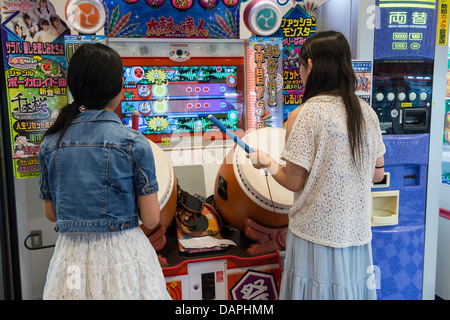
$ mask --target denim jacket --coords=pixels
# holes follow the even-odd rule
[[[65,134],[58,148],[57,145],[59,132],[45,137],[42,143],[39,156],[40,170],[40,190],[39,195],[41,199],[53,201],[57,215],[56,231],[60,232],[113,232],[133,228],[139,225],[137,201],[137,196],[150,194],[158,191],[153,154],[150,144],[142,134],[123,125],[118,115],[113,112],[104,110],[88,110],[75,117]]]

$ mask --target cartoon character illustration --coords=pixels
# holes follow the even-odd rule
[[[141,85],[139,86],[137,91],[140,98],[145,99],[149,98],[151,93],[151,87],[148,85]]]
[[[140,67],[132,67],[130,68],[126,68],[125,77],[124,81],[126,82],[124,83],[137,83],[143,79],[145,75],[144,70]]]
[[[140,102],[138,106],[139,111],[143,116],[147,116],[151,113],[152,109],[151,103],[149,102]]]
[[[18,135],[15,139],[14,149],[13,158],[20,158],[25,156],[29,156],[29,153],[25,151],[27,150],[25,149],[32,147],[36,147],[36,145],[30,142],[28,142],[28,139],[24,136]],[[32,154],[32,156],[36,156],[36,154]]]
[[[40,66],[42,71],[43,71],[46,76],[55,77],[60,77],[61,75],[61,70],[59,64],[51,60],[47,59],[42,59],[40,62]]]
[[[287,50],[285,50],[286,57],[283,61],[283,68],[286,70],[291,71],[296,70],[297,72],[300,68],[300,65],[298,57],[299,57],[299,53],[300,49],[295,49],[293,53],[292,54]]]

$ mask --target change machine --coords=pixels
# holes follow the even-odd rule
[[[377,289],[378,299],[422,299],[424,276],[424,257],[426,220],[427,186],[429,167],[431,115],[434,111],[432,100],[437,17],[439,13],[438,1],[380,1],[376,0],[376,21],[374,41],[372,107],[378,115],[386,149],[385,160],[385,177],[383,181],[374,185],[372,191],[372,222],[374,267],[378,282]]]
[[[427,171],[429,148],[429,131],[432,82],[432,61],[396,62],[375,61],[374,68],[373,107],[379,116],[384,135],[383,139],[386,147],[385,162],[385,179],[374,186],[372,194],[373,210],[372,223],[374,264],[380,268],[381,283],[380,298],[395,299],[420,299],[422,283],[426,193]],[[381,72],[385,69],[391,72]]]

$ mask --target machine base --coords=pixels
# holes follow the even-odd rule
[[[148,238],[152,245],[156,252],[157,251],[162,250],[167,241],[165,234],[166,232],[166,228],[162,226],[160,226],[157,230],[150,235],[149,234]],[[161,266],[163,266],[167,265],[167,259],[160,254],[158,254],[158,259]]]
[[[278,296],[282,270],[281,265],[280,253],[276,251],[267,252],[260,254],[249,254],[248,249],[253,241],[242,232],[225,227],[221,229],[222,236],[235,242],[236,246],[230,245],[226,250],[192,253],[179,252],[175,228],[168,228],[166,233],[167,243],[158,253],[167,258],[167,264],[161,267],[166,281],[166,287],[173,300],[249,300],[258,299],[277,300]]]
[[[265,227],[259,224],[253,220],[248,218],[244,220],[245,228],[245,233],[247,237],[251,239],[256,241],[256,243],[250,245],[250,246],[247,250],[248,253],[253,254],[258,254],[265,253],[277,250],[285,250],[286,241],[287,227],[277,228],[271,228]]]

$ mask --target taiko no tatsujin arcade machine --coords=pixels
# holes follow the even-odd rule
[[[439,215],[439,194],[445,97],[446,70],[435,66],[447,65],[449,0],[360,0],[289,1],[285,0],[175,0],[47,1],[44,13],[35,1],[5,0],[1,2],[1,36],[4,77],[2,81],[1,117],[3,166],[2,215],[8,215],[6,227],[11,235],[9,254],[3,254],[12,267],[4,272],[11,284],[3,294],[7,298],[40,299],[57,234],[46,219],[37,195],[39,171],[38,155],[44,133],[55,120],[61,107],[71,100],[67,84],[67,68],[73,53],[84,42],[101,42],[115,49],[122,56],[124,85],[121,102],[116,111],[124,125],[139,131],[147,138],[155,156],[161,214],[160,224],[152,230],[141,227],[156,251],[165,277],[167,290],[174,300],[278,300],[284,255],[289,210],[293,203],[293,193],[282,187],[262,170],[253,168],[240,141],[264,151],[279,161],[284,146],[286,117],[302,102],[303,85],[300,79],[298,54],[305,40],[319,31],[334,30],[342,32],[350,43],[354,70],[358,80],[357,95],[369,103],[378,116],[386,147],[384,180],[372,187],[372,245],[374,265],[367,270],[379,299],[409,300],[434,299]]]

